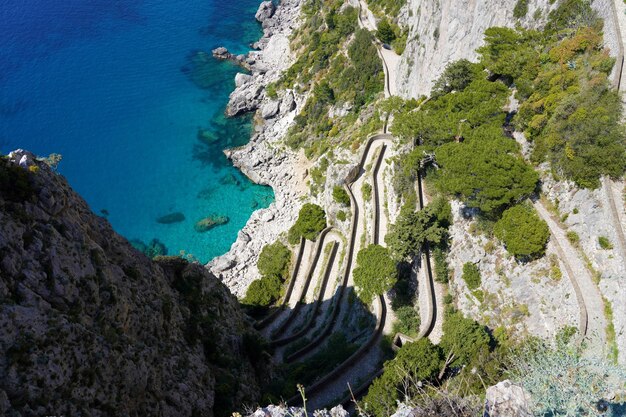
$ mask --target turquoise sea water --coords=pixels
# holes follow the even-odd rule
[[[0,150],[4,153],[16,148],[26,148],[41,156],[56,152],[64,155],[59,170],[97,213],[104,213],[116,230],[128,238],[147,242],[156,238],[165,244],[170,255],[184,250],[204,262],[227,251],[254,209],[268,205],[273,199],[272,189],[252,184],[228,162],[221,152],[225,148],[246,143],[250,133],[250,120],[225,120],[222,115],[238,68],[197,53],[223,45],[236,52],[245,52],[262,33],[253,16],[260,0],[218,1],[214,0],[4,0],[0,1]],[[210,215],[228,215],[229,223],[202,233],[194,230],[195,221]],[[173,212],[182,212],[186,219],[180,223],[159,224],[156,218]],[[197,138],[200,128],[214,141],[209,144]]]

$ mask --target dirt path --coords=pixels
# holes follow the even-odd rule
[[[303,254],[301,262],[291,295],[288,301],[285,309],[281,311],[277,317],[261,331],[262,335],[268,340],[271,338],[271,334],[288,318],[290,311],[294,308],[301,296],[307,272],[311,265],[313,254],[313,250],[315,246],[315,242],[306,240]]]
[[[541,218],[545,220],[549,227],[559,257],[565,265],[566,272],[571,281],[576,293],[580,309],[579,329],[589,342],[589,351],[598,354],[604,352],[606,341],[606,322],[604,314],[604,304],[599,291],[587,267],[577,254],[576,250],[569,241],[565,232],[541,202],[533,202],[534,206]]]
[[[626,259],[626,239],[624,230],[626,229],[626,217],[623,193],[624,189],[624,182],[615,182],[606,177],[602,178],[602,184],[608,203],[610,213],[614,226],[615,232],[617,236],[617,246],[621,253],[622,259]]]

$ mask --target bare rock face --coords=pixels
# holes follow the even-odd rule
[[[486,396],[485,416],[494,417],[533,417],[529,409],[530,398],[523,388],[514,384],[510,380],[505,380],[487,389]]]
[[[151,261],[114,232],[106,220],[93,214],[87,205],[68,185],[64,179],[30,154],[20,151],[0,160],[0,416],[61,415],[105,416],[112,415],[209,416],[230,415],[231,410],[258,399],[260,374],[256,370],[264,369],[254,331],[246,321],[236,300],[220,282],[203,267],[174,257]]]

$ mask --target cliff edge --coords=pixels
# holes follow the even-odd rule
[[[237,301],[223,284],[200,265],[172,257],[152,261],[137,251],[123,238],[114,232],[106,220],[93,214],[84,200],[71,189],[64,178],[27,152],[17,151],[0,160],[0,416],[60,415],[104,416],[108,415],[219,416],[258,399],[264,366],[256,334],[246,321]]]

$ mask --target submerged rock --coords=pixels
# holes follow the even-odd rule
[[[175,212],[162,216],[161,216],[156,219],[157,223],[165,224],[169,224],[181,222],[185,220],[185,215],[181,212]]]
[[[197,137],[200,141],[209,145],[211,145],[217,142],[218,138],[216,134],[212,131],[208,129],[206,129],[198,128]]]
[[[134,239],[130,241],[131,246],[143,253],[149,258],[153,258],[157,256],[163,256],[167,255],[168,251],[165,245],[161,242],[158,239],[154,238],[147,244],[142,241],[138,239]]]
[[[229,222],[229,218],[227,216],[217,215],[212,215],[198,221],[194,226],[194,228],[197,232],[202,233],[207,231],[217,226],[223,225]]]

